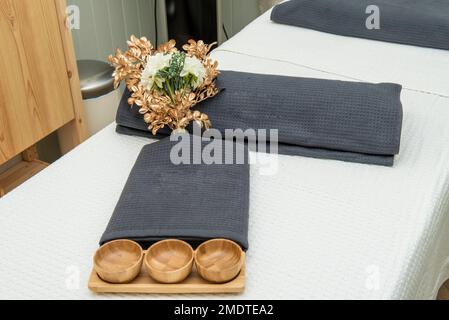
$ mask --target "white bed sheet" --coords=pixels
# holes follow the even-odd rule
[[[156,298],[322,299],[435,299],[438,288],[449,275],[449,125],[449,98],[405,89],[401,98],[405,109],[401,152],[392,168],[298,157],[279,156],[279,167],[276,176],[261,175],[261,165],[251,166],[251,189],[247,288],[244,294],[223,296],[96,295],[87,290],[87,280],[92,266],[91,259],[137,155],[148,139],[117,135],[111,125],[4,198],[0,202],[0,298],[53,298],[57,299]],[[255,52],[239,52],[231,41],[213,54],[220,59],[221,68],[255,72],[342,79],[346,78],[333,73],[317,71],[291,63],[255,57]],[[237,36],[249,40],[256,31],[253,26],[262,23],[267,16],[263,16]],[[300,44],[307,52],[308,42]],[[287,54],[279,47],[280,54]]]
[[[220,50],[228,50],[233,52],[289,62],[292,65],[299,65],[312,70],[321,71],[331,76],[336,75],[347,80],[355,80],[371,82],[393,82],[402,84],[405,88],[438,94],[449,98],[449,51],[427,48],[335,35],[298,27],[276,24],[270,20],[271,9],[254,21],[243,30],[221,46]]]

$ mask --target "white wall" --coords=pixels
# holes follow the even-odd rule
[[[154,42],[155,38],[154,1],[157,1],[158,23],[158,35],[159,43],[167,40],[167,34],[165,10],[165,0],[67,0],[68,5],[77,5],[80,9],[80,30],[72,30],[77,59],[89,59],[104,60],[118,47],[125,49],[126,41],[132,33],[137,36],[145,36]],[[218,6],[218,12],[221,16],[221,20],[225,27],[230,38],[250,22],[260,15],[260,4],[277,0],[217,0]],[[219,25],[219,39],[225,40],[222,27]]]
[[[221,8],[222,22],[226,30],[229,37],[231,37],[237,33],[242,29],[249,23],[260,15],[259,4],[259,0],[219,0],[221,3]],[[221,39],[226,40],[225,36],[223,33]],[[221,26],[219,32],[225,33],[224,32]]]
[[[155,41],[154,0],[68,0],[66,4],[79,6],[80,12],[80,30],[72,30],[72,32],[77,59],[92,59],[105,61],[110,54],[114,52],[117,47],[124,49],[126,46],[126,42],[132,34],[139,37],[146,36],[151,42]],[[166,23],[165,15],[161,14],[165,9],[165,0],[157,0],[158,22],[158,37],[160,41],[164,41],[167,37],[166,33],[166,28],[163,27]]]

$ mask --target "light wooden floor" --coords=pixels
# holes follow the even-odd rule
[[[441,288],[438,295],[438,300],[449,300],[449,279]]]

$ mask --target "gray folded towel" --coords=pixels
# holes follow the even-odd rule
[[[216,164],[186,164],[174,165],[170,159],[170,152],[177,143],[165,138],[155,143],[145,146],[142,150],[131,172],[105,232],[100,240],[100,244],[117,239],[130,239],[138,242],[145,247],[156,241],[168,238],[174,238],[186,240],[194,245],[205,240],[213,238],[225,238],[238,242],[244,249],[248,248],[249,174],[248,155],[244,148],[244,164],[228,164],[224,165]],[[235,149],[235,143],[223,140],[223,150],[230,145]],[[192,157],[195,151],[192,138],[190,151]],[[202,141],[203,147],[210,142]]]
[[[273,8],[271,16],[273,22],[301,27],[339,35],[349,36],[426,47],[449,50],[449,1],[445,0],[293,0],[279,4]],[[366,25],[366,21],[374,11],[366,10],[371,4],[379,7],[379,28],[368,29]],[[289,39],[290,42],[296,39]]]
[[[280,154],[295,155],[389,166],[393,165],[394,155],[399,152],[402,123],[402,105],[400,99],[401,85],[386,83],[377,84],[257,74],[229,71],[222,71],[217,80],[217,87],[226,89],[215,97],[198,105],[198,109],[207,114],[211,120],[213,128],[218,130],[224,134],[225,129],[277,129],[279,145],[278,149]],[[138,111],[138,107],[131,108],[126,102],[130,94],[126,91],[119,107],[116,120],[118,133],[145,136],[152,136]],[[169,134],[168,130],[161,130],[160,135]]]

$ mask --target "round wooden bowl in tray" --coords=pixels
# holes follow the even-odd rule
[[[150,276],[157,281],[161,283],[172,284],[181,282],[187,278],[192,271],[194,252],[191,246],[187,243],[183,241],[174,239],[167,239],[153,244],[147,251],[144,261],[145,268]]]
[[[214,239],[205,242],[198,247],[195,252],[195,266],[200,276],[209,281],[215,283],[225,283],[230,281],[237,277],[242,269],[244,259],[243,258],[243,253],[241,247],[236,243],[232,241],[224,239]]]
[[[117,284],[128,283],[134,280],[140,272],[142,266],[143,256],[143,251],[139,244],[130,240],[116,240],[107,243],[100,247],[96,252],[94,256],[94,269],[100,278],[107,282]]]

